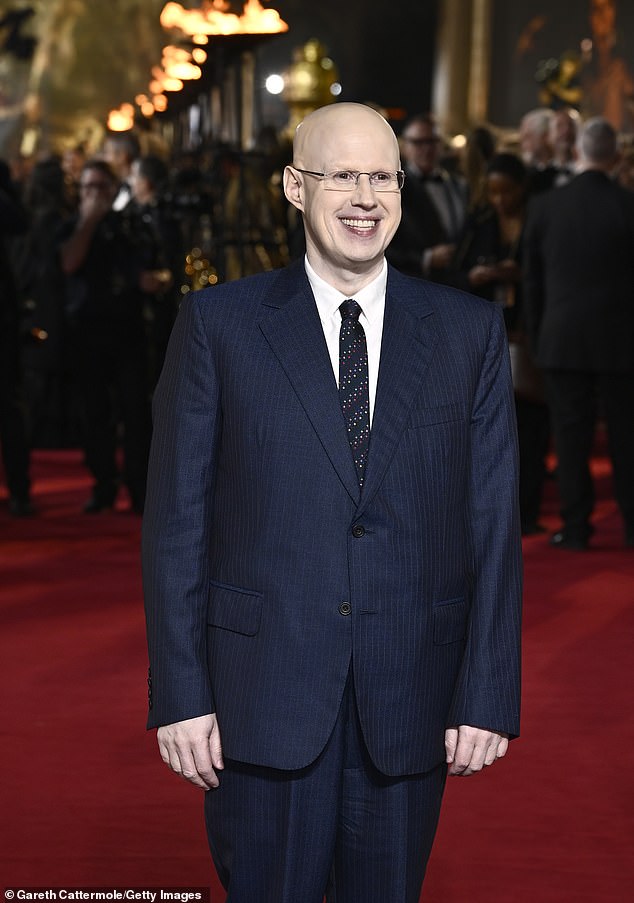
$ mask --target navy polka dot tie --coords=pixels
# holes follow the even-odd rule
[[[339,308],[342,318],[340,334],[339,381],[339,396],[360,485],[362,488],[367,460],[370,435],[368,358],[365,332],[359,320],[361,308],[355,300],[349,299],[341,304]]]

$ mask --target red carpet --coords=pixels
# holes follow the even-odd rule
[[[154,735],[144,732],[146,663],[138,559],[139,519],[123,511],[89,517],[78,514],[90,486],[77,452],[37,452],[33,467],[38,518],[13,521],[0,500],[0,609],[4,699],[0,729],[2,744],[2,784],[0,834],[1,886],[212,887],[213,903],[224,900],[208,859],[202,819],[202,795],[168,773],[156,753]],[[605,462],[596,463],[599,499],[593,548],[585,554],[549,549],[543,537],[526,540],[525,668],[523,737],[512,745],[508,758],[479,777],[450,781],[423,899],[427,903],[562,903],[623,903],[632,899],[634,818],[632,665],[634,626],[634,551],[623,551],[620,522],[609,496],[609,479]],[[554,490],[550,486],[544,521],[556,527]]]

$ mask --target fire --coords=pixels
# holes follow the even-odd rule
[[[270,34],[288,31],[288,26],[275,9],[264,9],[258,0],[246,0],[241,16],[226,12],[231,5],[223,0],[212,0],[199,9],[186,10],[178,2],[168,2],[163,9],[160,18],[161,25],[166,29],[178,28],[190,36],[248,34]]]

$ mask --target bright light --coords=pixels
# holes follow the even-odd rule
[[[467,137],[463,134],[456,134],[451,140],[451,146],[457,149],[460,149],[465,147],[467,143]]]
[[[182,62],[189,62],[191,57],[190,52],[184,48],[180,48],[172,45],[168,45],[163,48],[163,65],[165,65],[166,60],[172,60]]]
[[[330,93],[334,96],[339,96],[342,92],[342,87],[340,83],[336,82],[330,86]]]
[[[166,75],[170,78],[184,80],[196,80],[201,78],[202,70],[197,66],[188,62],[177,62],[171,63],[167,63],[165,67]]]
[[[265,85],[266,89],[270,94],[277,95],[281,94],[284,88],[284,80],[282,76],[278,74],[271,74],[266,78]]]
[[[213,2],[204,4],[204,9],[186,9],[178,2],[167,2],[160,15],[160,23],[165,29],[178,28],[189,35],[195,35],[196,39],[201,35],[223,35],[241,33],[254,33],[258,34],[284,32],[288,30],[288,26],[274,9],[264,9],[258,0],[245,0],[242,16],[224,12],[230,5],[222,0],[213,0]]]
[[[133,128],[134,124],[134,111],[130,104],[122,104],[121,109],[109,111],[107,126],[110,131],[127,131]]]
[[[163,90],[171,92],[177,92],[183,89],[183,81],[177,78],[167,77],[163,81]]]

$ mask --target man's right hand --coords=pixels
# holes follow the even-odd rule
[[[219,787],[219,780],[215,770],[223,770],[222,746],[215,713],[194,718],[160,727],[157,732],[157,737],[161,758],[174,772],[201,789],[207,790]]]

